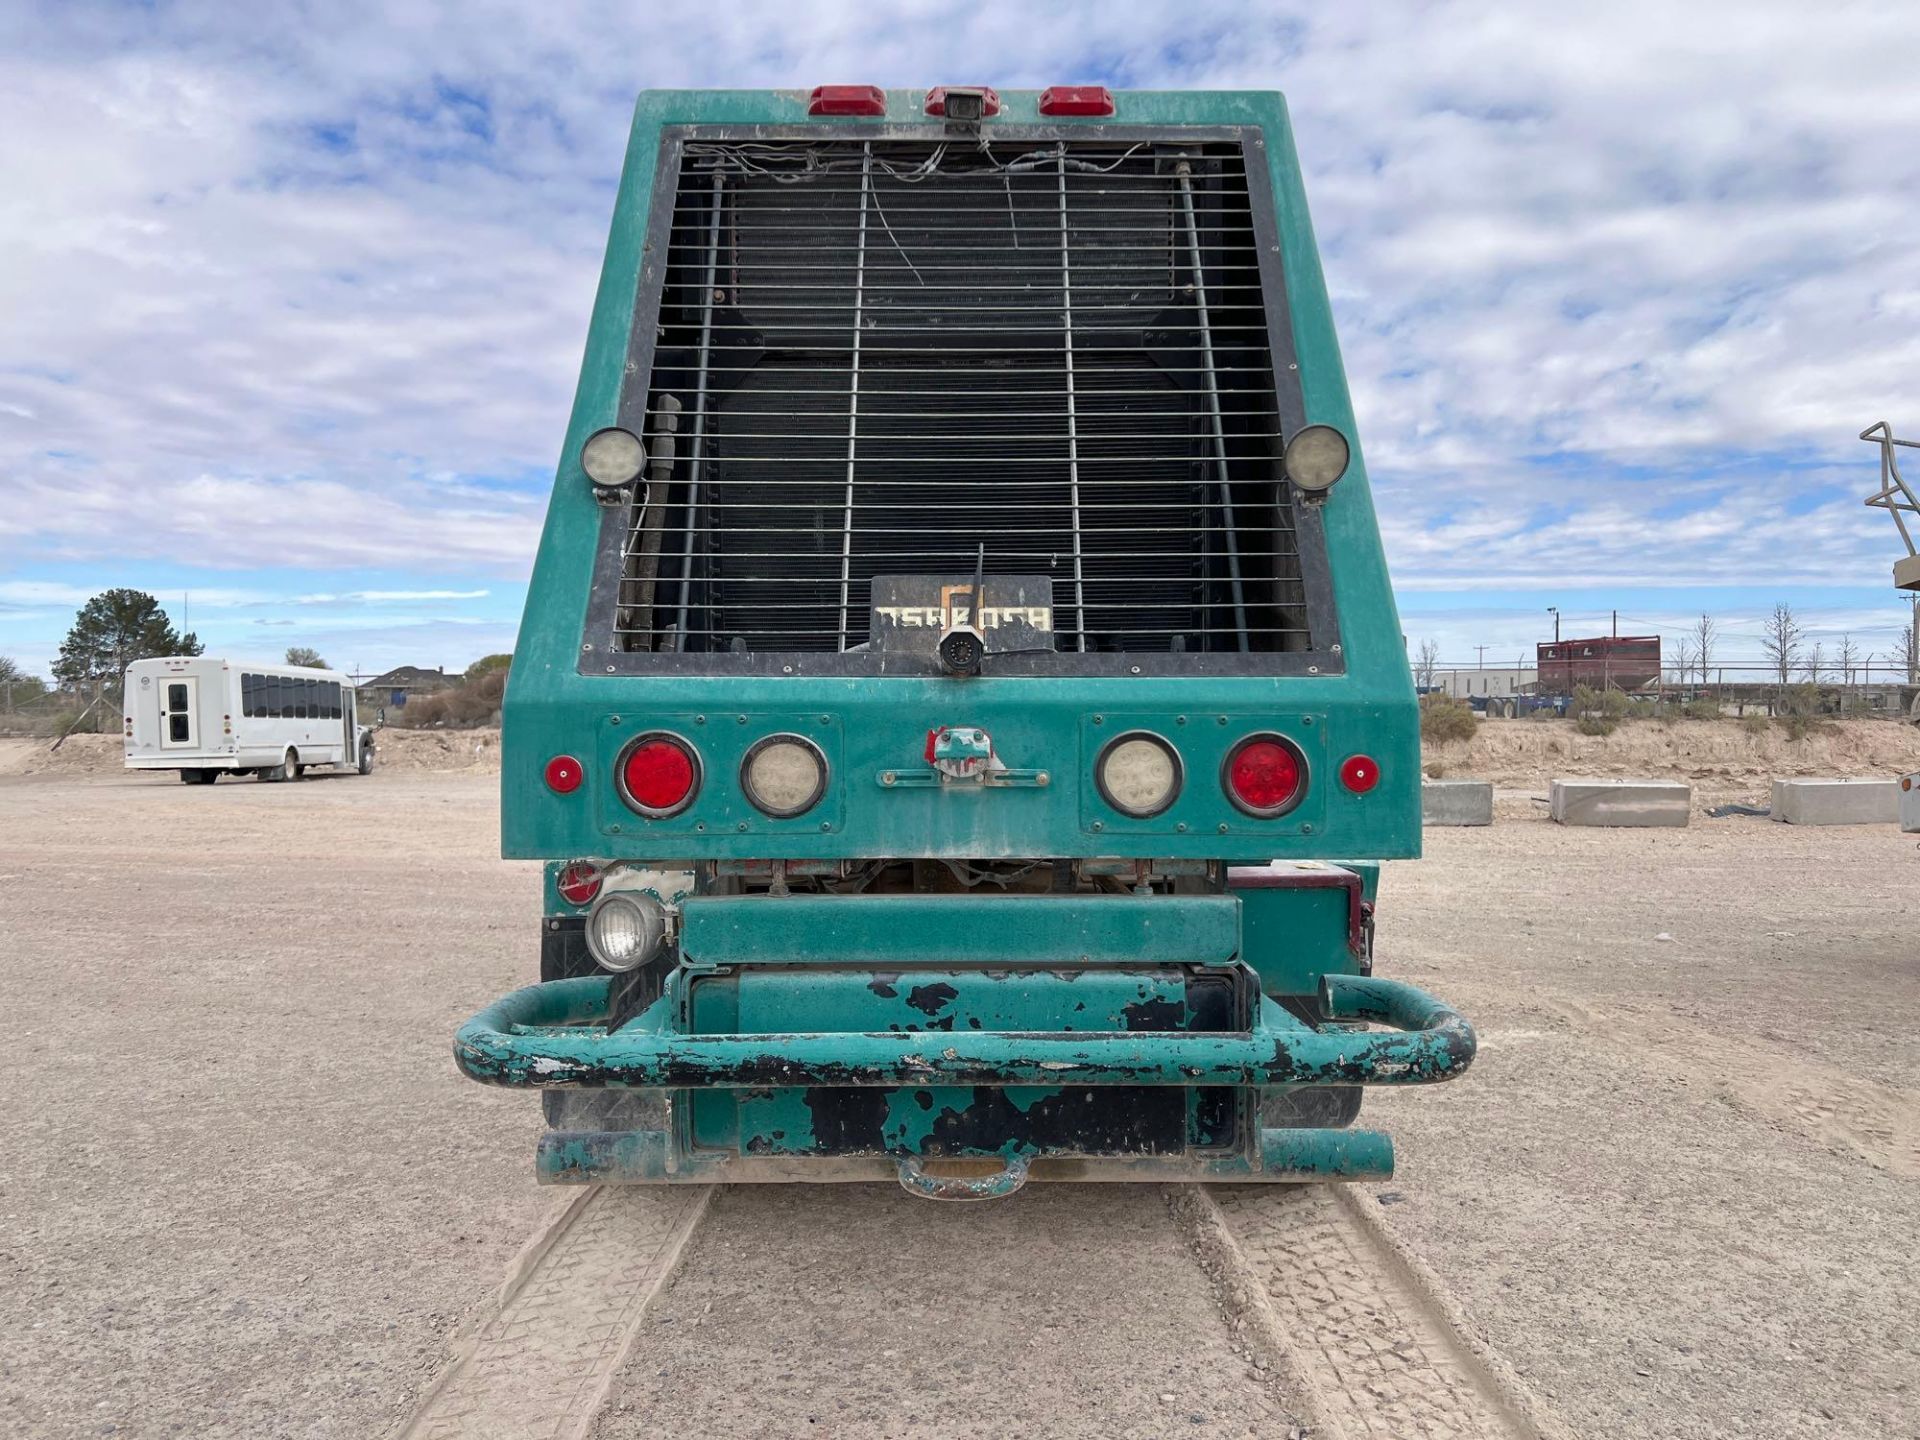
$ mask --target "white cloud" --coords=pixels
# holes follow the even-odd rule
[[[1917,53],[1920,11],[1892,4],[1257,6],[1218,12],[1177,3],[937,6],[663,2],[641,7],[339,5],[321,22],[203,0],[160,11],[15,6],[0,23],[0,314],[0,553],[7,561],[118,558],[231,568],[363,568],[448,577],[449,591],[369,592],[370,603],[471,599],[470,584],[525,575],[575,377],[634,90],[649,85],[791,86],[851,77],[895,84],[981,76],[1007,86],[1083,78],[1096,68],[1142,88],[1236,86],[1287,89],[1395,573],[1402,586],[1463,589],[1540,582],[1723,584],[1751,578],[1878,585],[1897,543],[1883,519],[1858,508],[1874,463],[1852,434],[1881,416],[1920,431],[1912,381],[1920,356],[1920,89],[1895,58]]]

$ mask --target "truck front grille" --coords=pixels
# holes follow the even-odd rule
[[[1075,140],[1019,143],[814,139],[684,143],[647,392],[650,453],[673,426],[673,465],[657,469],[629,516],[614,633],[619,649],[643,651],[841,652],[866,643],[873,575],[971,573],[983,544],[987,574],[1047,575],[1053,583],[1057,648],[1063,652],[1276,651],[1308,648],[1306,607],[1292,507],[1279,475],[1280,432],[1267,316],[1241,144]]]

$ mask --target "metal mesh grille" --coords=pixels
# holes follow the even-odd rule
[[[1054,141],[1037,148],[920,142],[814,140],[686,144],[680,168],[649,397],[655,465],[630,517],[615,633],[624,650],[807,652],[856,650],[868,640],[868,583],[874,575],[970,572],[984,543],[987,572],[1051,577],[1058,649],[1067,652],[1264,651],[1307,648],[1306,617],[1292,515],[1279,474],[1274,381],[1241,146]]]

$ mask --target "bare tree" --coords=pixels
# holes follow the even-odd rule
[[[1783,602],[1776,604],[1771,615],[1763,623],[1761,638],[1762,649],[1775,673],[1778,684],[1783,687],[1788,683],[1799,659],[1802,632],[1789,605]]]
[[[1439,651],[1437,642],[1429,638],[1422,641],[1417,652],[1414,668],[1416,683],[1423,692],[1433,687],[1438,666]]]
[[[1860,652],[1851,639],[1850,634],[1843,633],[1837,655],[1837,660],[1843,688],[1841,692],[1841,713],[1846,714],[1849,692],[1855,681],[1855,673],[1861,659]]]
[[[1691,637],[1683,635],[1676,640],[1672,648],[1672,656],[1673,668],[1680,686],[1684,688],[1691,680],[1696,659]]]
[[[1718,637],[1717,625],[1710,615],[1702,614],[1691,635],[1696,662],[1702,685],[1708,684],[1713,650]]]
[[[1903,663],[1907,673],[1907,684],[1912,685],[1920,684],[1920,633],[1914,626],[1910,625],[1902,630],[1898,656],[1900,663]]]
[[[1815,642],[1805,663],[1804,671],[1807,681],[1816,684],[1821,683],[1826,665],[1823,643]]]

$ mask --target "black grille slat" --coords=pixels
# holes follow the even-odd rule
[[[1278,473],[1278,408],[1240,145],[1068,141],[1021,153],[940,146],[925,142],[824,140],[688,144],[681,163],[648,397],[678,401],[679,459],[632,507],[628,546],[654,531],[661,556],[656,577],[629,575],[621,588],[614,638],[621,649],[832,653],[864,644],[874,575],[969,571],[983,543],[991,573],[1051,575],[1059,649],[1111,652],[1305,650],[1308,624],[1292,516]],[[1178,165],[1192,175],[1189,225]]]

